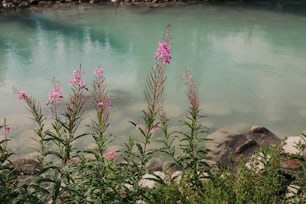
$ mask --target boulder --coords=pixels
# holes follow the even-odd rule
[[[299,154],[303,156],[305,156],[306,154],[306,148],[302,151],[297,148],[297,144],[304,145],[305,147],[306,143],[306,140],[300,136],[291,136],[287,138],[286,139],[284,143],[283,149],[284,153],[289,154]]]
[[[282,161],[281,167],[288,170],[301,170],[302,168],[302,163],[299,161],[294,159],[290,159],[288,160],[287,160],[283,162]]]
[[[146,166],[152,171],[162,171],[162,164],[161,160],[157,158],[154,158],[152,159],[148,162]]]
[[[258,144],[262,144],[266,146],[273,144],[279,145],[281,143],[281,139],[276,136],[276,135],[266,128],[261,126],[252,126],[248,131],[247,135],[248,139],[252,139],[256,141]]]
[[[166,176],[163,172],[159,171],[156,171],[151,174],[148,173],[144,175],[140,181],[139,180],[139,185],[143,188],[151,188],[155,187],[158,183],[157,181],[154,181],[154,179],[160,179],[165,180]]]
[[[236,169],[240,161],[241,155],[245,162],[251,157],[261,144],[267,146],[273,144],[277,145],[281,143],[281,140],[265,127],[257,126],[253,126],[247,130],[231,131],[221,129],[209,135],[205,144],[206,148],[210,150],[208,154],[206,159],[214,161],[219,164],[224,165],[232,169]]]
[[[22,2],[18,4],[18,7],[22,8],[27,7],[29,7],[29,3],[26,1],[22,1]]]
[[[38,173],[39,173],[40,169],[42,168],[40,163],[32,159],[17,159],[12,162],[12,164],[14,168],[18,173],[20,175],[34,175]]]

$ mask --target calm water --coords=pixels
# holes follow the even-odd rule
[[[187,104],[183,86],[182,71],[187,67],[194,76],[200,96],[203,113],[208,116],[205,120],[212,130],[240,125],[250,126],[256,124],[266,126],[280,137],[299,134],[306,129],[306,21],[305,17],[265,11],[211,7],[195,8],[136,9],[130,8],[103,8],[96,10],[83,8],[61,11],[47,11],[23,17],[0,17],[0,113],[1,121],[5,115],[12,126],[13,145],[23,147],[18,149],[19,154],[23,153],[23,148],[31,147],[30,139],[32,135],[31,130],[26,129],[33,124],[24,104],[13,95],[12,87],[25,90],[31,95],[36,96],[44,105],[48,93],[52,88],[50,81],[54,75],[66,92],[70,89],[68,83],[71,77],[71,72],[81,64],[87,73],[86,78],[89,84],[93,77],[93,72],[100,64],[105,70],[105,76],[114,101],[111,118],[113,122],[109,130],[119,142],[136,132],[127,121],[131,120],[138,121],[141,117],[140,111],[145,106],[143,100],[144,80],[149,69],[154,62],[153,56],[158,42],[161,38],[166,24],[172,23],[173,60],[167,71],[166,106],[167,115],[175,122],[182,118]],[[85,112],[85,123],[91,120],[93,111]]]

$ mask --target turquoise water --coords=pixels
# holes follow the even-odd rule
[[[306,17],[266,11],[216,7],[197,7],[150,9],[122,8],[104,8],[94,9],[83,7],[68,10],[51,10],[20,17],[0,17],[0,96],[1,100],[0,118],[6,117],[12,128],[13,143],[16,147],[22,144],[25,148],[31,147],[23,142],[33,137],[31,131],[26,128],[32,124],[24,104],[17,99],[12,90],[12,86],[26,91],[40,100],[46,113],[48,108],[43,106],[52,87],[51,80],[54,75],[67,94],[69,90],[68,82],[71,78],[71,72],[81,64],[86,73],[86,79],[89,86],[93,77],[93,72],[100,64],[105,70],[105,74],[114,104],[111,117],[112,123],[109,130],[118,141],[135,133],[128,120],[138,121],[141,117],[141,109],[145,107],[143,93],[146,74],[154,62],[153,58],[158,42],[162,37],[166,23],[172,24],[173,60],[167,70],[167,82],[165,108],[174,125],[182,118],[188,105],[183,84],[182,73],[185,68],[189,69],[194,76],[201,101],[201,108],[206,116],[205,120],[212,131],[216,129],[238,126],[264,125],[280,137],[299,134],[306,129],[306,79]],[[85,122],[88,122],[94,113],[89,111],[85,113]],[[19,150],[21,155],[24,150]]]

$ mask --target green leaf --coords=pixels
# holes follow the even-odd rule
[[[51,150],[49,151],[48,152],[47,150],[46,155],[53,155],[57,157],[62,160],[64,160],[64,157],[58,152]]]

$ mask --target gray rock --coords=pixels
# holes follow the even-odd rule
[[[30,5],[38,5],[39,4],[39,0],[29,0]]]
[[[38,173],[40,171],[41,167],[40,163],[32,159],[18,159],[12,162],[14,168],[18,173],[20,175],[34,175]]]
[[[160,160],[161,159],[154,158],[152,159],[147,163],[147,167],[152,171],[162,171],[162,164]]]
[[[281,141],[276,135],[266,128],[261,126],[252,126],[248,131],[248,136],[247,134],[248,139],[252,139],[256,141],[258,144],[262,144],[266,146],[273,144],[279,145],[281,142]]]
[[[19,5],[18,3],[18,7],[24,8],[25,7],[29,7],[29,3],[25,1],[22,1]]]
[[[217,163],[221,164],[233,169],[236,169],[239,163],[242,155],[244,161],[246,162],[251,156],[258,148],[262,144],[266,146],[273,144],[280,144],[281,140],[275,136],[272,132],[265,128],[257,126],[253,126],[248,130],[237,132],[233,132],[221,129],[211,134],[207,137],[208,141],[206,141],[205,146],[211,151],[209,151],[206,159],[214,161]]]

